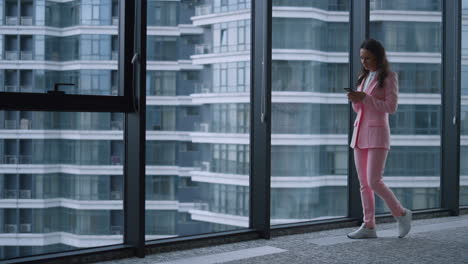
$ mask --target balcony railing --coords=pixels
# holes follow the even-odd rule
[[[21,51],[21,60],[31,60],[33,59],[33,55],[32,51]]]
[[[20,91],[23,92],[31,92],[33,91],[33,87],[30,85],[21,85],[20,87]]]
[[[195,9],[195,15],[198,16],[207,15],[212,13],[213,11],[213,6],[211,5],[200,5],[202,6],[197,6]]]
[[[212,53],[212,46],[208,44],[197,44],[199,45],[195,45],[195,53],[198,54],[205,54]]]
[[[5,21],[6,25],[18,25],[18,17],[16,16],[6,16]]]
[[[208,84],[204,83],[195,83],[194,87],[195,89],[195,93],[210,93],[211,91],[211,89]]]
[[[121,161],[121,157],[118,155],[115,155],[111,156],[111,164],[114,165],[122,165]]]
[[[15,120],[5,120],[4,123],[4,128],[7,129],[17,129],[17,121]]]
[[[119,95],[119,91],[117,87],[118,86],[112,86],[111,89],[111,95],[113,96],[117,96]]]
[[[119,17],[114,16],[113,18],[112,16],[112,25],[117,26],[119,23]]]
[[[118,191],[111,191],[110,194],[110,199],[113,200],[122,200],[122,192]]]
[[[31,164],[32,162],[32,156],[30,155],[19,155],[18,159],[20,164]]]
[[[5,51],[5,59],[8,60],[18,60],[18,52],[16,51]]]
[[[4,158],[4,164],[18,164],[18,156],[16,155],[5,155]]]
[[[111,126],[111,130],[123,130],[123,121],[111,121],[110,128]]]
[[[6,85],[4,86],[5,88],[5,92],[16,92],[17,90],[17,86],[15,85]]]
[[[3,198],[8,199],[16,199],[18,194],[17,190],[15,189],[7,189],[4,191],[4,195]]]
[[[118,60],[118,52],[116,51],[112,51],[111,56],[111,60]]]
[[[123,234],[123,230],[122,226],[110,226],[110,233],[113,235],[121,235]]]
[[[20,129],[31,129],[31,120],[23,118],[23,119],[20,120]]]
[[[33,25],[33,18],[30,16],[21,16],[21,25],[23,25],[28,26]]]
[[[17,233],[18,231],[17,225],[15,224],[5,224],[4,229],[4,233]]]
[[[31,199],[32,195],[30,194],[32,194],[31,190],[19,190],[19,198],[22,199]]]

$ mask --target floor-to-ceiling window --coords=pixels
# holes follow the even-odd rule
[[[460,205],[464,206],[468,206],[468,134],[468,0],[462,0],[462,13],[461,11],[462,18],[461,35],[462,39],[461,47],[462,45],[461,56],[461,109],[460,144]]]
[[[153,1],[148,1],[147,82],[146,205],[146,240],[247,228],[249,223],[249,163],[250,95],[250,1]]]
[[[0,111],[0,260],[18,257],[123,243],[123,168],[124,160],[123,131],[124,114],[105,112],[52,112],[30,111]],[[119,96],[117,62],[118,54],[118,0],[49,1],[45,0],[1,0],[0,8],[0,92],[46,93],[55,89],[69,95],[102,95]]]
[[[386,50],[392,71],[398,73],[399,91],[399,103],[397,113],[390,115],[391,141],[391,149],[388,156],[384,176],[384,180],[400,200],[405,207],[412,209],[423,209],[436,208],[440,206],[440,152],[441,105],[441,86],[442,82],[441,59],[442,42],[441,37],[442,24],[441,1],[396,1],[370,0],[370,36],[382,42]],[[381,199],[376,199],[377,213],[389,212]]]
[[[271,171],[271,225],[327,218],[340,217],[347,215],[348,127],[349,106],[343,87],[349,87],[349,15],[350,1],[293,1],[275,0],[273,4],[272,33],[272,110]]]
[[[122,131],[123,113],[86,113],[19,111],[0,111],[0,258],[3,259],[77,249],[117,244],[123,243],[123,135]]]

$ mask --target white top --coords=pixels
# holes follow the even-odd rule
[[[376,74],[376,71],[370,71],[368,76],[365,81],[363,89],[364,92],[366,92],[370,83],[374,78]]]

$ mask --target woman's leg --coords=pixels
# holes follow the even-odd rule
[[[367,171],[368,165],[368,149],[360,149],[356,147],[354,150],[354,158],[360,184],[361,200],[363,209],[364,221],[366,228],[375,228],[375,206],[374,193],[370,187],[368,183]]]
[[[390,209],[393,216],[401,216],[405,214],[405,210],[401,205],[399,201],[395,196],[393,192],[386,186],[382,179],[383,174],[388,151],[387,149],[368,149],[367,162],[367,172],[369,183],[370,188],[382,198]]]

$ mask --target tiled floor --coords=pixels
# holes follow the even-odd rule
[[[356,228],[349,228],[287,236],[275,237],[270,240],[257,240],[181,251],[177,251],[146,256],[144,259],[133,258],[101,263],[136,264],[150,263],[155,264],[165,263],[176,264],[198,264],[227,263],[231,264],[260,263],[270,264],[277,263],[293,264],[298,263],[411,263],[430,263],[445,264],[468,263],[468,214],[456,217],[446,217],[413,221],[413,228],[409,235],[402,239],[397,238],[396,223],[380,224],[377,231],[379,239],[353,240],[347,238],[346,234]]]

